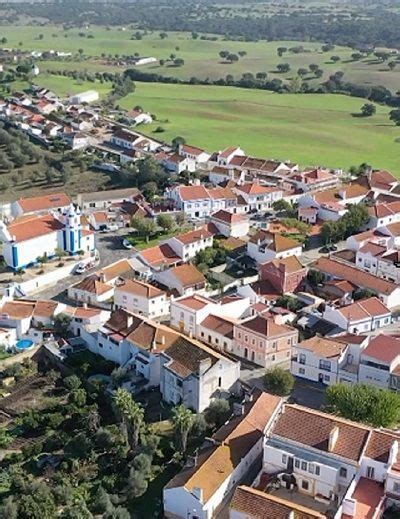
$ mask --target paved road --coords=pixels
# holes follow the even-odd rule
[[[93,271],[110,264],[121,259],[130,257],[132,252],[122,247],[122,238],[120,234],[111,233],[103,234],[100,233],[96,235],[96,246],[99,252],[100,258],[100,262],[99,266],[95,267]],[[81,276],[75,275],[70,275],[56,284],[43,290],[38,293],[38,297],[45,299],[55,299],[62,302],[68,302],[66,298],[65,292],[70,285],[77,282],[81,279]],[[126,230],[124,230],[124,234],[126,234]]]

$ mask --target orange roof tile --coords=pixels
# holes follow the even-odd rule
[[[19,218],[15,220],[8,226],[8,230],[11,236],[16,242],[20,242],[56,232],[60,230],[64,227],[60,221],[50,214],[39,216],[32,215]]]
[[[24,212],[32,212],[43,211],[53,209],[57,209],[63,207],[69,206],[71,203],[71,199],[64,193],[56,193],[27,198],[21,198],[16,201]]]

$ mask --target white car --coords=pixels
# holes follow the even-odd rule
[[[127,239],[123,239],[122,244],[126,249],[132,249],[133,247],[133,246]]]
[[[86,271],[87,267],[85,263],[79,263],[76,268],[75,270],[75,274],[82,274]]]

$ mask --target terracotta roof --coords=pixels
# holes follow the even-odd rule
[[[372,242],[368,242],[362,246],[359,250],[360,253],[369,253],[374,256],[377,256],[387,251],[387,247],[382,245],[377,244]]]
[[[185,487],[190,493],[195,487],[202,488],[204,503],[208,502],[222,484],[254,446],[262,438],[264,430],[281,405],[281,399],[268,393],[259,392],[252,402],[245,403],[245,413],[233,419],[217,431],[213,438],[221,444],[204,447],[199,454],[197,467],[186,467],[171,480],[165,488]]]
[[[207,189],[210,198],[214,200],[226,199],[230,199],[232,200],[236,199],[236,195],[231,189],[224,187],[216,187],[211,189]]]
[[[271,338],[278,337],[285,335],[296,333],[296,330],[286,325],[281,325],[277,324],[272,320],[259,315],[248,320],[240,323],[237,326],[246,331],[255,332],[269,339]]]
[[[370,298],[363,300],[358,301],[350,305],[338,308],[338,310],[347,320],[351,321],[355,321],[367,319],[371,317],[377,317],[390,314],[390,310],[376,297],[370,297]]]
[[[367,288],[382,294],[389,295],[395,290],[399,288],[399,286],[391,282],[355,268],[325,257],[321,257],[313,264],[313,268],[332,276],[346,280],[351,282],[357,280],[357,285],[363,288]]]
[[[396,222],[385,226],[387,230],[391,233],[392,236],[400,236],[400,222]]]
[[[136,141],[136,140],[141,137],[137,134],[135,134],[123,129],[118,129],[113,133],[113,137],[130,142],[132,143]]]
[[[96,308],[76,307],[73,312],[73,317],[78,318],[85,319],[89,319],[93,317],[98,316],[103,310]]]
[[[233,146],[227,148],[221,152],[219,153],[219,157],[223,158],[227,158],[233,153],[239,149],[238,147]]]
[[[182,147],[182,151],[189,154],[196,155],[200,155],[205,152],[204,151],[203,149],[193,146],[187,145],[188,144],[183,144]]]
[[[112,286],[103,282],[99,279],[98,275],[92,274],[79,282],[71,286],[75,289],[91,293],[98,295],[102,295],[108,292],[113,290]]]
[[[179,189],[180,196],[182,200],[187,201],[201,199],[209,199],[209,194],[205,187],[201,185],[197,186],[180,186]]]
[[[170,265],[181,261],[181,259],[175,252],[168,244],[161,244],[161,245],[142,250],[139,255],[149,264],[153,266]]]
[[[272,431],[272,434],[321,451],[343,457],[353,461],[359,461],[369,436],[370,429],[366,426],[345,420],[329,414],[316,411],[300,406],[288,404],[284,407],[284,411],[279,417]],[[338,435],[337,440],[330,452],[329,449],[329,437],[336,426],[338,429]]]
[[[371,339],[367,347],[363,350],[361,355],[370,357],[382,362],[389,364],[394,360],[400,355],[400,337],[390,335],[380,334]]]
[[[288,519],[289,517],[293,519],[306,519],[325,518],[326,516],[293,502],[283,499],[272,494],[268,494],[254,488],[245,486],[238,486],[236,489],[230,505],[230,508],[242,514],[247,519]]]
[[[18,320],[32,317],[35,309],[35,301],[30,302],[16,301],[8,301],[3,304],[0,310],[0,314],[7,315],[10,319],[14,319]]]
[[[255,282],[250,285],[251,288],[257,295],[269,300],[273,300],[279,298],[280,294],[277,290],[271,283],[269,280],[260,280]]]
[[[133,269],[131,265],[127,259],[122,259],[105,267],[98,271],[97,275],[104,277],[104,282],[110,282],[118,277],[133,271]]]
[[[187,296],[177,299],[173,302],[182,305],[194,310],[199,310],[210,304],[215,302],[211,300],[198,294],[192,294],[194,295]]]
[[[21,198],[16,201],[24,212],[32,212],[41,211],[59,208],[71,205],[71,199],[64,193],[55,193],[51,194],[28,198]]]
[[[262,185],[258,183],[247,183],[249,184],[245,184],[238,186],[237,185],[237,189],[245,193],[250,195],[265,194],[281,191],[281,189],[274,187]]]
[[[49,318],[53,316],[55,311],[56,310],[58,306],[58,302],[54,301],[38,300],[35,305],[34,314],[35,317],[39,316],[41,317],[45,317]]]
[[[369,188],[357,182],[356,182],[345,185],[340,190],[340,191],[345,193],[345,197],[344,200],[354,198],[358,198],[367,195]]]
[[[92,217],[94,218],[97,223],[107,223],[108,219],[108,217],[107,212],[103,211],[100,211],[92,213]]]
[[[301,247],[301,244],[297,241],[291,238],[285,237],[278,233],[271,233],[267,231],[261,230],[254,235],[250,238],[250,242],[256,244],[265,245],[269,249],[279,253],[285,251],[295,248]]]
[[[182,378],[186,378],[193,374],[198,375],[201,366],[208,365],[208,369],[217,363],[220,359],[225,358],[217,352],[197,341],[194,341],[183,336],[179,336],[179,338],[163,353],[168,357],[169,361],[165,366]]]
[[[125,292],[139,296],[149,299],[165,295],[165,292],[154,286],[148,283],[134,279],[135,280],[126,279],[128,280],[123,280],[123,284],[118,284],[115,289],[116,292]]]
[[[231,212],[224,210],[220,210],[215,213],[211,215],[211,218],[228,224],[232,224],[246,222],[248,221],[248,217],[244,215],[240,214],[231,213]]]
[[[382,463],[387,463],[389,459],[390,450],[394,442],[396,441],[400,442],[400,434],[391,431],[377,430],[373,430],[368,441],[366,450],[365,451],[365,456],[372,459]]]
[[[228,320],[218,316],[210,315],[201,322],[201,326],[221,335],[225,336],[226,338],[233,339],[233,335],[234,323]]]
[[[182,264],[184,265],[177,266],[170,269],[172,275],[179,281],[182,286],[189,286],[197,284],[205,283],[205,278],[203,274],[193,265],[189,264]]]
[[[208,231],[206,227],[202,227],[182,234],[175,235],[175,239],[176,239],[185,245],[189,244],[212,237],[214,235]]]
[[[297,256],[290,256],[286,258],[272,260],[271,263],[279,270],[286,273],[290,274],[298,272],[306,268],[302,265]]]
[[[53,233],[61,230],[64,226],[60,221],[50,214],[47,214],[42,216],[37,216],[33,215],[20,217],[12,222],[7,228],[12,238],[15,237],[15,242],[20,242]]]
[[[327,338],[316,336],[297,344],[297,348],[305,349],[312,352],[316,355],[320,357],[329,358],[338,358],[343,352],[346,349],[347,345],[335,340],[335,338]]]

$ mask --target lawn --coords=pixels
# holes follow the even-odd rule
[[[184,59],[185,63],[183,67],[175,67],[168,63],[162,67],[157,64],[140,67],[141,70],[187,79],[193,77],[218,79],[229,74],[238,77],[247,72],[267,72],[270,78],[290,79],[299,68],[307,68],[309,64],[314,63],[324,70],[323,78],[318,80],[309,75],[307,79],[313,84],[326,80],[330,75],[339,70],[345,72],[345,79],[366,84],[382,84],[395,91],[400,83],[400,66],[391,72],[385,64],[378,63],[373,56],[359,61],[353,61],[350,56],[354,51],[347,47],[336,46],[334,50],[323,54],[320,42],[278,41],[269,42],[262,40],[255,42],[226,41],[219,35],[216,41],[193,39],[190,33],[182,32],[170,32],[166,39],[161,39],[158,31],[150,32],[140,40],[131,40],[132,31],[119,27],[107,29],[103,27],[76,28],[65,31],[62,27],[48,25],[43,27],[29,26],[22,27],[18,26],[2,27],[2,36],[7,37],[7,47],[44,51],[52,49],[58,51],[77,53],[80,48],[83,52],[82,60],[77,62],[75,58],[58,61],[46,61],[42,63],[42,70],[52,69],[97,70],[118,70],[113,67],[107,68],[100,54],[123,55],[138,53],[143,56],[153,56],[158,59],[168,59],[171,54]],[[247,52],[236,64],[223,63],[219,55],[220,50],[227,50],[232,53]],[[302,44],[306,51],[300,54],[286,53],[280,58],[277,54],[277,47],[291,48]],[[290,63],[291,71],[286,74],[276,74],[276,65],[283,62]],[[333,55],[339,56],[341,61],[335,64],[329,58]]]
[[[177,229],[168,233],[160,233],[156,236],[146,240],[146,238],[137,236],[131,236],[129,235],[125,238],[132,244],[134,248],[140,251],[141,250],[156,246],[158,245],[161,240],[166,240],[172,237],[177,234]]]
[[[279,94],[263,91],[242,89],[231,87],[199,86],[136,83],[136,91],[118,102],[123,108],[130,109],[137,105],[157,116],[157,121],[150,126],[142,126],[140,130],[168,141],[180,134],[189,143],[200,146],[212,152],[233,145],[240,145],[248,154],[297,162],[304,166],[319,165],[347,168],[351,165],[366,162],[377,168],[388,168],[400,177],[400,141],[400,130],[388,120],[388,108],[377,105],[377,114],[369,118],[355,117],[351,115],[359,112],[364,100],[341,95],[295,94]],[[152,133],[158,125],[166,130],[162,133]]]

